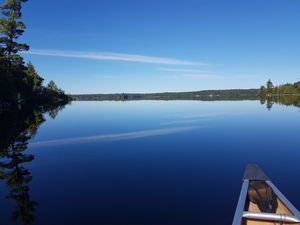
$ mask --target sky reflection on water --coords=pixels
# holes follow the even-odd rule
[[[133,224],[211,224],[211,216],[217,211],[220,219],[213,224],[230,224],[232,219],[239,194],[244,169],[247,163],[258,163],[276,185],[296,206],[300,209],[299,180],[300,171],[299,156],[300,113],[298,108],[274,105],[270,111],[258,101],[214,102],[186,101],[138,101],[136,102],[75,102],[68,106],[53,120],[47,116],[35,135],[30,141],[26,154],[32,155],[35,159],[21,165],[33,176],[29,185],[28,198],[37,203],[34,214],[35,218],[33,224]],[[0,206],[1,217],[5,224],[15,224],[9,218],[14,209],[14,203],[5,199],[8,189],[1,180],[0,185],[0,196],[3,202]]]

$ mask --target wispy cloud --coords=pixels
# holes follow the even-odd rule
[[[191,79],[202,79],[206,80],[217,79],[229,79],[229,77],[222,76],[213,74],[201,73],[185,73],[181,74],[176,74],[164,75],[160,76],[163,78],[180,79],[186,78]]]
[[[62,57],[74,58],[78,58],[95,60],[108,61],[123,61],[141,63],[153,64],[170,65],[205,65],[204,63],[192,61],[182,60],[171,58],[167,58],[150,56],[131,54],[114,53],[108,52],[84,52],[74,51],[52,50],[31,50],[28,52],[23,53],[26,54],[45,56]]]
[[[92,77],[107,78],[119,78],[122,76],[118,75],[104,75],[98,74],[100,75],[94,74],[90,77]]]
[[[157,68],[162,71],[172,72],[176,72],[191,73],[210,73],[211,71],[198,70],[194,69],[186,69],[170,68]]]
[[[208,79],[223,79],[225,78],[226,80],[226,77],[218,75],[213,74],[201,73],[185,73],[180,75],[185,78],[193,78]]]
[[[192,79],[209,80],[225,80],[240,79],[257,78],[262,76],[258,75],[236,75],[226,75],[222,74],[222,75],[211,73],[191,73],[187,72],[186,73],[167,75],[163,75],[160,77],[167,78],[181,79],[184,78]]]
[[[195,127],[197,126],[193,126],[189,127],[180,127],[168,128],[156,129],[131,132],[112,134],[102,135],[83,137],[60,139],[46,141],[34,142],[30,144],[30,148],[31,147],[57,146],[75,144],[79,144],[86,143],[95,142],[116,141],[134,139],[143,138],[147,137],[158,136],[177,133],[181,132],[188,131],[201,128],[199,127],[201,126]]]
[[[205,119],[208,119],[204,117],[200,119],[192,119],[178,120],[170,121],[161,123],[161,125],[168,125],[179,124],[183,124],[192,123],[201,122]]]

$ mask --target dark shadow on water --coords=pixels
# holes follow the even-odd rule
[[[62,110],[64,106],[49,106],[34,108],[30,106],[26,106],[21,108],[12,109],[0,112],[0,180],[3,180],[8,190],[8,195],[5,197],[6,201],[10,201],[14,202],[15,206],[14,210],[11,213],[11,220],[16,222],[19,224],[29,225],[34,223],[35,217],[35,211],[38,203],[31,199],[30,194],[30,183],[33,178],[30,172],[26,167],[26,165],[34,160],[34,155],[26,153],[29,140],[36,135],[40,125],[45,121],[44,114],[48,113],[53,120],[61,109]]]

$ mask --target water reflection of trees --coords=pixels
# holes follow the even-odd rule
[[[30,190],[29,185],[32,180],[32,176],[29,170],[25,167],[26,163],[30,163],[34,159],[34,155],[26,153],[28,142],[37,132],[40,125],[45,121],[44,116],[45,111],[49,113],[50,117],[54,118],[62,107],[52,107],[48,106],[47,108],[42,108],[34,109],[26,107],[19,109],[0,111],[0,180],[4,181],[10,193],[6,197],[7,200],[12,200],[15,204],[15,208],[11,215],[11,220],[26,225],[34,223],[34,215],[37,203],[30,198]]]
[[[289,106],[294,106],[300,108],[300,96],[298,95],[279,95],[277,96],[261,96],[260,99],[261,104],[265,104],[268,110],[271,110],[272,107],[275,103],[280,105]]]

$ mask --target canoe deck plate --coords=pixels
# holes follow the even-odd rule
[[[264,181],[269,180],[269,179],[265,173],[256,165],[252,164],[248,165],[245,171],[244,176],[244,180],[253,180]]]

